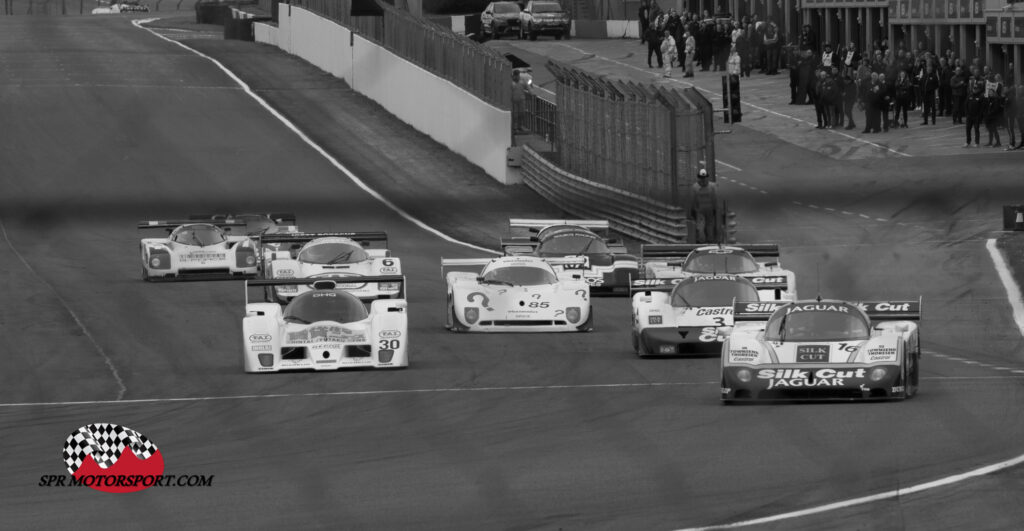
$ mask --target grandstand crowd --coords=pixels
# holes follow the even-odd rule
[[[692,77],[695,69],[724,72],[749,78],[753,71],[774,76],[784,67],[789,73],[792,105],[814,105],[819,129],[836,128],[852,130],[863,124],[862,134],[885,133],[910,126],[934,126],[938,116],[965,127],[965,148],[984,146],[1009,150],[1024,148],[1024,82],[1019,84],[976,58],[967,62],[948,49],[939,57],[924,40],[911,51],[901,41],[891,48],[887,40],[875,41],[868,50],[859,50],[855,43],[822,43],[809,25],[803,26],[796,42],[786,42],[784,34],[773,20],[760,21],[756,14],[738,20],[726,15],[660,9],[655,2],[643,0],[638,14],[641,42],[648,45],[648,67],[665,68],[668,76],[677,48],[683,77]],[[672,57],[664,57],[662,50],[671,50]],[[981,145],[983,129],[987,142]]]

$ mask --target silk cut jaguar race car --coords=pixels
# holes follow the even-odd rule
[[[789,302],[736,302],[733,309],[735,326],[722,348],[722,371],[721,398],[725,402],[771,399],[853,400],[862,399],[905,399],[916,395],[919,383],[921,350],[918,323],[921,317],[921,301],[881,301],[856,303],[821,299]]]
[[[447,312],[446,329],[457,332],[586,332],[593,329],[593,318],[588,285],[576,271],[558,274],[552,265],[570,265],[574,262],[582,263],[582,257],[571,258],[545,259],[528,256],[507,256],[503,257],[475,259],[442,259],[442,274],[447,284]],[[451,271],[452,268],[470,268],[474,271]]]
[[[779,258],[779,246],[775,244],[716,245],[674,244],[646,244],[641,246],[641,262],[644,279],[683,278],[695,275],[718,274],[731,274],[744,276],[760,287],[758,291],[770,291],[774,288],[762,288],[761,286],[776,286],[782,284],[786,286],[784,296],[774,296],[770,293],[761,293],[761,299],[778,299],[793,300],[797,298],[794,272],[782,268]]]
[[[501,239],[501,244],[504,255],[529,255],[546,258],[583,257],[583,262],[564,265],[555,265],[556,270],[579,272],[591,288],[591,293],[629,295],[631,279],[639,278],[638,262],[635,256],[628,254],[626,248],[620,241],[609,238],[610,226],[608,221],[596,220],[510,219],[510,229],[525,229],[535,235],[526,237],[520,236]]]
[[[401,263],[399,259],[391,256],[387,246],[387,235],[383,232],[337,232],[333,233],[310,233],[266,234],[261,236],[258,241],[261,247],[269,247],[262,255],[264,277],[270,279],[309,278],[342,278],[381,275],[401,275]],[[396,282],[347,282],[341,287],[363,300],[398,297],[401,288]],[[272,290],[282,302],[310,289],[302,284],[276,286]]]
[[[776,293],[785,292],[786,286],[782,276],[779,284],[754,284],[751,280],[738,275],[695,275],[686,278],[666,279],[642,279],[634,281],[632,344],[635,352],[641,357],[694,354],[719,355],[724,337],[721,332],[733,326],[733,301],[738,300],[757,300],[762,292],[774,289]]]
[[[246,304],[243,322],[244,368],[248,373],[275,372],[286,370],[331,370],[347,368],[398,368],[408,366],[407,303],[404,297],[404,276],[372,276],[358,281],[397,283],[401,288],[400,298],[372,301],[368,305],[343,287],[349,280],[341,279],[250,280],[246,282]],[[278,287],[286,284],[299,284],[311,288],[293,298],[288,304],[283,306],[275,302],[248,302],[249,287]]]
[[[240,222],[197,223],[189,221],[143,221],[138,224],[138,229],[156,229],[169,231],[167,238],[143,238],[140,243],[140,251],[142,262],[142,278],[147,281],[166,280],[211,280],[253,277],[257,274],[259,266],[257,258],[258,247],[254,239],[245,233],[245,224]]]

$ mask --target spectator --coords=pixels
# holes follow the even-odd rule
[[[730,55],[727,61],[727,74],[731,76],[739,76],[742,74],[743,62],[735,43],[730,51]]]
[[[881,133],[881,105],[879,81],[879,73],[872,72],[862,83],[862,102],[865,112],[865,129],[861,134],[876,133]]]
[[[951,80],[954,72],[952,65],[950,65],[946,57],[939,58],[939,65],[937,72],[939,77],[938,100],[938,116],[950,116],[952,113]]]
[[[671,77],[671,70],[674,66],[677,59],[677,49],[675,40],[671,33],[668,29],[664,29],[660,51],[665,60],[663,77]]]
[[[734,45],[741,61],[740,74],[742,78],[744,76],[749,78],[752,67],[752,55],[750,49],[750,43],[747,31],[741,30],[739,34],[736,37]]]
[[[640,43],[642,44],[646,42],[646,37],[648,29],[650,25],[650,9],[648,0],[641,0],[640,6],[638,12],[639,31],[640,37]]]
[[[844,70],[843,74],[847,74],[846,70],[853,71],[860,65],[861,56],[854,42],[850,42],[845,49],[841,50],[839,54],[841,64]]]
[[[986,129],[988,133],[988,142],[985,147],[1001,147],[1001,143],[998,128],[1001,124],[1003,119],[1004,103],[1002,80],[1000,74],[991,74],[992,81],[986,82],[986,88],[984,100],[984,117]]]
[[[921,89],[923,112],[923,121],[922,125],[928,125],[928,119],[930,115],[932,125],[935,125],[936,113],[936,95],[939,88],[940,82],[939,76],[932,65],[928,64],[925,68],[920,84]]]
[[[1024,148],[1024,83],[1020,83],[1016,85],[1015,98],[1016,120],[1021,132],[1021,139],[1019,144],[1014,149],[1018,149]]]
[[[658,29],[656,22],[649,25],[646,35],[646,41],[648,45],[648,53],[647,60],[649,68],[653,68],[652,61],[651,62],[652,55],[656,57],[658,66],[659,69],[664,67],[664,62],[661,47],[661,38],[663,30]]]
[[[844,102],[845,80],[839,72],[838,66],[833,66],[829,76],[833,87],[830,93],[829,98],[831,117],[831,123],[833,128],[840,128],[844,126],[845,119],[844,110]]]
[[[984,82],[975,76],[972,76],[967,85],[968,89],[965,105],[966,127],[966,144],[962,147],[969,148],[972,146],[971,141],[971,135],[972,129],[974,134],[974,147],[980,147],[980,124],[984,116],[983,100],[984,92]]]
[[[912,86],[908,76],[906,70],[899,70],[893,86],[895,109],[894,115],[895,127],[903,128],[907,128],[907,114],[910,107]],[[902,122],[900,119],[902,114]]]
[[[802,59],[801,55],[795,47],[787,47],[787,64],[789,72],[791,97],[790,104],[796,104],[801,105],[806,103],[806,97],[801,89],[800,80],[801,71],[800,66]]]
[[[1007,85],[1004,99],[1005,103],[1004,108],[1004,122],[1005,120],[1008,136],[1008,143],[1006,149],[1007,151],[1015,149],[1016,139],[1016,131],[1019,127],[1016,92],[1018,88],[1012,85]],[[1024,130],[1021,134],[1024,135]]]
[[[522,69],[515,69],[512,74],[512,95],[513,111],[512,115],[514,132],[522,132],[525,128],[527,121],[526,99],[532,85],[532,76],[529,72]]]
[[[717,227],[717,184],[709,182],[708,170],[701,169],[698,174],[698,181],[691,188],[691,214],[695,222],[696,232],[696,243],[714,243],[718,242]]]
[[[766,61],[766,75],[778,75],[779,55],[781,47],[778,29],[773,20],[766,23],[765,33],[763,41],[765,49]]]
[[[822,67],[827,69],[831,72],[831,69],[834,65],[834,53],[831,44],[825,43],[823,52],[822,52],[820,60]]]
[[[857,79],[854,77],[852,69],[846,69],[843,75],[844,82],[843,97],[843,108],[847,124],[845,130],[852,130],[856,128],[855,122],[852,113],[852,111],[858,99],[858,86]]]
[[[888,132],[891,126],[891,114],[893,96],[891,84],[885,74],[882,73],[878,75],[879,89],[879,104],[882,120],[883,132]]]
[[[954,124],[963,124],[964,108],[967,92],[967,82],[962,67],[959,66],[955,68],[954,73],[950,80],[951,106],[952,116]]]
[[[731,50],[732,40],[731,35],[731,31],[723,22],[716,25],[715,35],[713,43],[714,67],[714,71],[725,71],[726,67],[726,63]]]
[[[690,31],[686,30],[684,34],[684,48],[685,70],[684,77],[690,78],[694,77],[693,67],[696,50],[696,42],[694,37]]]
[[[799,82],[797,98],[801,104],[806,104],[810,98],[809,103],[814,104],[814,99],[810,96],[814,89],[817,79],[815,72],[816,68],[816,59],[811,50],[803,50],[802,57],[799,63]]]
[[[831,124],[828,119],[828,116],[825,110],[825,92],[827,88],[825,85],[826,76],[825,71],[819,69],[814,72],[815,78],[813,84],[807,88],[810,99],[814,106],[817,122],[817,129],[829,128]],[[805,53],[810,53],[810,50],[806,50]]]

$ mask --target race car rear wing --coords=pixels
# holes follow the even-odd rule
[[[270,213],[254,213],[265,216],[275,223],[281,225],[294,225],[298,222],[295,213],[281,212],[272,212]],[[205,221],[212,222],[232,219],[245,214],[195,214],[189,215],[189,219],[195,221]]]
[[[460,267],[468,268],[483,267],[498,258],[480,258],[448,259],[442,258],[441,262],[442,278],[445,278],[446,269]],[[587,257],[561,257],[543,258],[542,260],[552,266],[557,266],[585,265],[587,262]]]
[[[692,251],[704,247],[708,248],[709,244],[642,244],[640,254],[641,260],[657,259],[670,260],[682,260]],[[728,247],[736,247],[744,249],[756,258],[780,257],[779,244],[729,244]]]
[[[249,304],[249,287],[267,287],[287,285],[301,285],[310,286],[315,289],[330,290],[345,285],[359,285],[374,282],[380,283],[389,282],[400,283],[399,298],[404,300],[406,296],[406,280],[404,275],[385,275],[381,276],[352,276],[329,278],[320,277],[316,278],[272,279],[262,279],[246,280],[245,284],[246,290],[246,304]],[[268,289],[265,293],[267,301],[273,300]]]
[[[383,242],[382,248],[387,248],[388,237],[386,232],[324,232],[308,233],[298,232],[296,233],[277,233],[265,234],[259,237],[259,244],[268,243],[305,243],[318,238],[335,237],[342,237],[351,239],[357,242],[364,247],[371,248],[380,248],[373,244]]]
[[[525,228],[533,232],[538,232],[546,227],[562,225],[568,225],[580,227],[593,230],[605,231],[606,232],[610,230],[610,222],[605,220],[565,219],[537,219],[513,218],[509,220],[509,228]]]
[[[733,317],[734,321],[765,321],[779,308],[790,303],[787,301],[734,301],[733,306]]]
[[[205,224],[214,225],[228,230],[239,227],[246,228],[246,223],[241,221],[227,220],[212,221],[204,220],[149,220],[137,222],[137,229],[163,229],[169,232],[183,225],[196,224]]]
[[[917,301],[878,301],[860,302],[856,304],[861,307],[872,321],[913,320],[921,320],[922,300],[920,297]]]
[[[536,249],[539,243],[535,237],[511,237],[501,239],[500,244],[503,254],[507,256],[524,255],[532,254]]]

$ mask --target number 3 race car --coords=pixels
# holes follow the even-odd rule
[[[358,297],[341,288],[346,279],[250,280],[246,282],[246,312],[243,321],[244,367],[250,373],[305,369],[318,370],[332,370],[346,368],[396,368],[408,366],[407,339],[407,304],[404,298],[404,276],[378,276],[362,278],[357,282],[395,282],[401,286],[401,298],[371,301],[368,308]],[[313,287],[296,296],[285,307],[274,302],[248,303],[248,288],[255,286],[281,286],[289,283]]]
[[[640,357],[687,354],[719,354],[724,337],[720,332],[733,326],[733,301],[738,300],[757,300],[760,290],[774,289],[776,294],[786,292],[786,283],[756,285],[749,279],[736,275],[695,275],[686,278],[666,279],[643,279],[634,281],[632,345]]]
[[[391,257],[387,245],[387,235],[383,232],[339,232],[335,233],[313,233],[267,234],[259,238],[260,247],[271,246],[287,249],[290,243],[291,249],[265,252],[263,269],[265,278],[283,279],[292,278],[338,278],[380,275],[401,275],[401,264],[399,258]],[[398,297],[400,285],[393,282],[346,282],[342,287],[364,300]],[[274,292],[282,302],[309,289],[302,285],[276,286]],[[376,244],[383,244],[383,248],[369,248]]]
[[[591,287],[591,293],[606,293],[629,294],[631,280],[639,277],[638,262],[635,256],[629,255],[624,245],[616,240],[608,239],[610,228],[609,222],[602,220],[560,220],[510,219],[510,228],[524,228],[537,235],[529,237],[514,237],[501,239],[502,251],[507,255],[531,255],[543,258],[570,257],[584,257],[584,262],[555,266],[556,271],[569,270],[578,272]]]
[[[506,256],[495,258],[471,259],[442,259],[442,272],[447,284],[447,314],[446,329],[457,332],[585,332],[593,330],[593,318],[588,286],[578,273],[563,273],[561,278],[549,262],[564,265],[583,262],[583,258],[543,259],[527,256]],[[477,272],[453,271],[445,272],[446,268],[473,266]]]
[[[761,399],[902,399],[912,397],[918,391],[921,351],[918,325],[921,315],[921,301],[894,301],[853,303],[834,300],[783,302],[736,302],[734,306],[735,327],[722,348],[722,401],[727,402]]]
[[[641,246],[641,261],[644,277],[648,279],[679,278],[701,274],[728,274],[741,275],[751,280],[761,290],[770,291],[761,295],[761,299],[778,299],[793,300],[797,298],[794,272],[783,269],[779,260],[779,246],[775,244],[716,245],[674,244],[646,244]],[[785,297],[772,296],[770,292],[772,288],[761,288],[762,284],[778,285],[783,284],[787,285]]]
[[[246,235],[244,222],[224,221],[213,223],[197,223],[189,221],[145,221],[138,224],[138,229],[164,229],[170,233],[167,238],[143,238],[139,244],[142,262],[142,276],[144,280],[180,280],[185,279],[208,280],[241,278],[255,276],[258,270],[257,245],[253,239]],[[241,233],[237,236],[226,234],[234,228]]]

